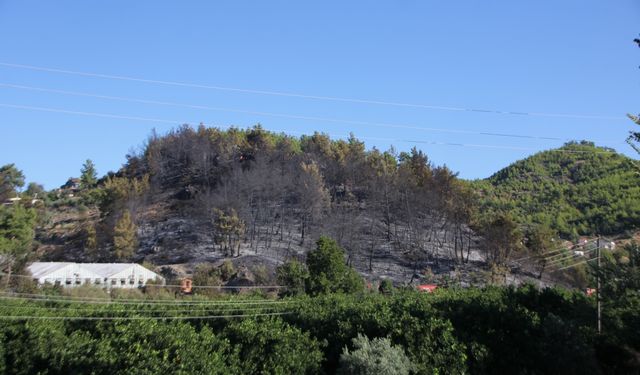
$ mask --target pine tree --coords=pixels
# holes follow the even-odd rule
[[[11,273],[19,270],[26,262],[32,253],[33,247],[33,241],[35,233],[36,213],[33,209],[28,209],[20,205],[17,205],[9,207],[0,205],[0,271],[8,273],[10,278]]]
[[[85,251],[89,254],[94,256],[97,249],[98,244],[97,243],[97,235],[95,227],[92,225],[88,225],[85,230],[85,236],[86,234],[85,243]]]
[[[97,172],[94,164],[91,159],[87,159],[83,165],[81,172],[81,183],[83,188],[90,188],[96,185],[97,179]]]
[[[244,221],[238,216],[235,209],[231,209],[228,214],[221,210],[216,208],[214,211],[215,216],[214,220],[215,234],[215,242],[219,244],[225,255],[229,256],[233,255],[235,249],[236,256],[240,256],[240,248],[242,236],[244,235],[246,228]]]
[[[131,257],[134,253],[138,245],[136,233],[136,227],[132,219],[129,211],[125,211],[121,218],[116,224],[114,230],[114,246],[115,254],[118,259],[126,259]]]

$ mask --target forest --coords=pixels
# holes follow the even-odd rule
[[[473,182],[474,187],[480,196],[481,211],[490,216],[498,212],[509,212],[517,222],[524,224],[540,224],[548,226],[565,238],[574,240],[580,236],[608,235],[621,233],[638,227],[640,216],[640,178],[634,161],[610,149],[597,147],[591,142],[568,142],[561,148],[538,153],[499,171],[487,179]]]
[[[397,282],[410,282],[428,268],[455,267],[483,261],[504,274],[515,254],[540,253],[553,249],[555,239],[576,242],[582,236],[612,235],[630,238],[640,222],[640,183],[634,161],[610,149],[600,148],[589,142],[569,142],[560,148],[536,154],[497,172],[486,180],[466,181],[445,166],[434,166],[424,152],[415,148],[407,152],[369,150],[354,136],[336,141],[321,133],[298,137],[266,131],[259,126],[245,129],[192,128],[186,124],[163,135],[152,133],[140,149],[127,155],[122,169],[99,176],[91,160],[86,161],[76,182],[48,192],[32,181],[26,188],[23,173],[13,164],[2,166],[2,202],[17,195],[23,204],[3,205],[0,209],[6,233],[0,241],[12,240],[4,255],[22,249],[5,260],[5,270],[14,260],[18,267],[32,257],[51,260],[114,261],[146,261],[155,264],[196,263],[251,254],[270,261],[271,267],[294,257],[302,260],[321,234],[335,239],[346,252],[346,262],[371,277],[397,263],[403,270],[390,275]]]

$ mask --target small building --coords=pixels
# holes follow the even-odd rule
[[[27,267],[35,281],[40,284],[60,285],[64,287],[74,287],[84,285],[93,285],[108,288],[136,288],[145,286],[148,281],[158,281],[164,285],[164,278],[152,271],[138,264],[132,263],[83,263],[61,262],[35,262]]]
[[[12,205],[16,204],[21,201],[21,198],[19,197],[12,197],[7,199],[2,203],[5,205]]]
[[[70,191],[75,192],[79,191],[81,187],[81,181],[79,178],[75,178],[71,177],[73,178],[69,178],[65,184],[61,186],[61,189]]]

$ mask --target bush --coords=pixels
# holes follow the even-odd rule
[[[281,295],[290,296],[300,295],[305,293],[305,286],[309,277],[309,273],[304,265],[297,260],[293,259],[283,264],[276,269],[277,280],[279,285],[287,287],[279,292]]]
[[[231,279],[235,273],[236,273],[235,268],[231,260],[227,259],[223,263],[220,267],[220,273],[222,280],[226,282],[227,281]]]
[[[197,287],[200,286],[210,286],[221,285],[222,282],[220,269],[210,264],[206,263],[203,263],[196,265],[193,275],[193,285]],[[195,292],[199,294],[208,295],[216,295],[220,294],[220,290],[216,288],[194,288]]]
[[[392,281],[388,279],[385,279],[380,282],[379,290],[381,294],[390,294],[393,292],[394,288]]]
[[[235,345],[241,359],[242,374],[315,374],[320,372],[320,366],[323,356],[319,343],[307,333],[278,319],[268,319],[262,320],[246,319],[239,321],[235,321],[229,324],[222,333]]]
[[[252,271],[255,277],[255,283],[258,285],[270,285],[273,281],[273,277],[269,270],[266,266],[262,265],[258,265],[253,268]]]
[[[333,239],[323,236],[317,241],[316,249],[308,253],[306,262],[309,273],[309,278],[307,284],[307,291],[313,294],[318,294],[336,292],[352,293],[362,291],[365,286],[363,280],[357,272],[345,264],[344,256],[344,252]]]
[[[346,346],[340,358],[340,367],[338,373],[343,374],[366,375],[372,374],[381,375],[401,375],[408,374],[415,368],[401,347],[393,346],[388,338],[375,338],[371,340],[365,336],[359,334],[353,341],[354,350],[350,352]]]

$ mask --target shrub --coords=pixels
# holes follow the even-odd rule
[[[276,269],[278,284],[287,288],[282,290],[281,290],[279,294],[289,296],[300,295],[305,293],[305,286],[309,277],[309,273],[304,265],[297,260],[293,259],[283,264]]]
[[[372,340],[365,336],[359,334],[353,341],[354,350],[350,352],[346,346],[340,358],[340,367],[337,374],[369,375],[367,374],[386,375],[401,375],[408,374],[412,371],[414,367],[402,348],[397,346],[393,346],[388,338],[375,338]]]
[[[306,262],[309,273],[309,278],[307,284],[307,291],[313,294],[336,292],[352,293],[364,290],[364,284],[363,280],[357,272],[345,264],[344,256],[344,252],[333,239],[323,236],[317,241],[316,249],[308,253]]]

